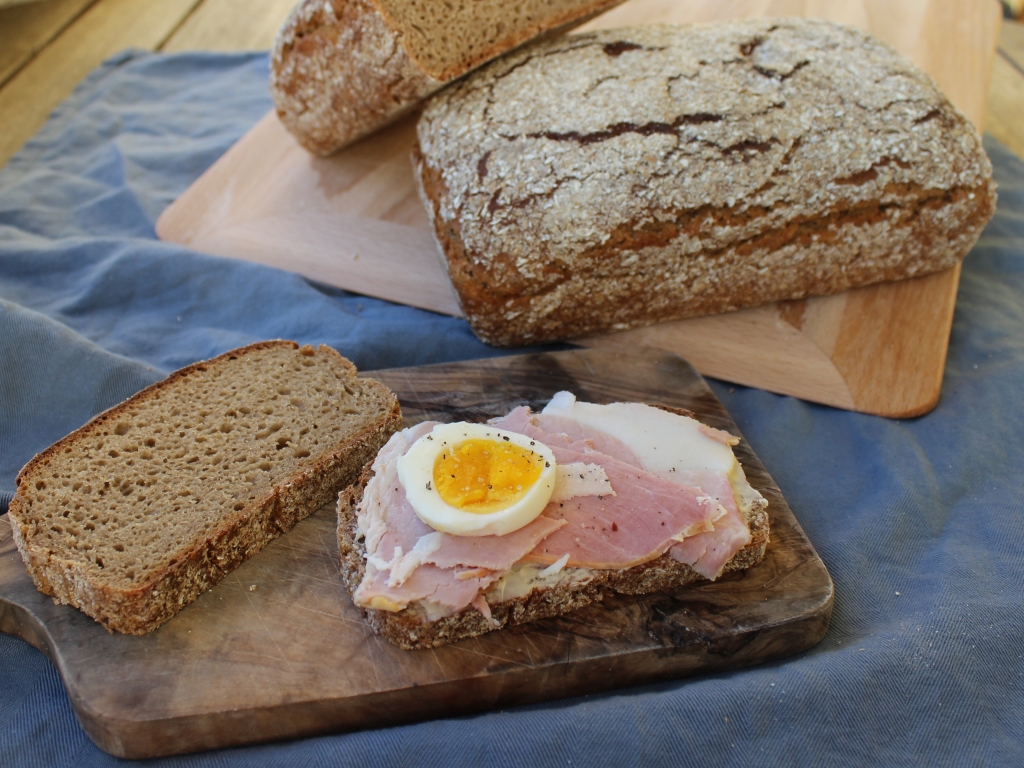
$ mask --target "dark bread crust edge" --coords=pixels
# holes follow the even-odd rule
[[[691,583],[708,580],[686,564],[676,561],[667,553],[650,562],[620,571],[602,571],[586,584],[534,590],[527,595],[490,605],[492,619],[487,619],[475,608],[470,606],[451,616],[430,622],[414,604],[399,612],[362,609],[367,622],[375,632],[404,650],[432,648],[506,627],[523,624],[567,613],[603,599],[606,594],[617,593],[639,595],[678,589]],[[352,596],[364,577],[366,557],[365,546],[357,528],[357,507],[366,486],[374,472],[368,464],[357,483],[344,489],[338,496],[338,537],[341,575]],[[723,573],[750,568],[762,561],[769,539],[769,518],[765,505],[752,509],[748,521],[752,541],[726,564]],[[691,416],[689,411],[664,407],[663,409]]]
[[[745,251],[760,242],[768,253],[777,239],[787,248],[814,237],[819,230],[833,230],[836,241],[844,241],[840,234],[882,217],[883,207],[826,211],[818,218],[793,222],[789,227],[763,232],[751,240],[736,243],[705,254],[723,267],[722,289],[684,297],[662,284],[652,284],[644,278],[627,280],[618,275],[606,276],[586,269],[567,275],[560,287],[575,286],[553,310],[542,314],[536,309],[548,295],[504,287],[500,268],[483,266],[492,256],[469,252],[458,217],[446,222],[440,214],[442,201],[451,198],[440,170],[425,159],[418,139],[410,152],[417,191],[432,223],[431,229],[465,316],[475,336],[495,347],[513,347],[565,340],[753,307],[773,302],[829,295],[857,288],[931,274],[954,267],[970,252],[995,210],[997,196],[993,179],[974,187],[961,187],[936,193],[922,188],[911,189],[902,203],[908,220],[901,239],[894,239],[890,253],[907,257],[899,264],[883,269],[853,269],[821,275],[822,263],[808,261],[799,277],[800,286],[750,279]],[[638,231],[611,232],[610,245],[591,248],[591,252],[607,260],[651,245],[654,235]],[[929,232],[919,213],[928,208],[954,209],[958,207],[970,209],[950,232]],[[938,254],[930,260],[913,256],[910,241],[953,237],[964,240],[953,254]],[[692,225],[704,211],[681,211],[678,230]],[[676,225],[670,225],[660,244],[668,255],[673,252]],[[743,217],[730,210],[714,212],[724,219]],[[688,267],[686,257],[680,257],[679,270]]]
[[[316,461],[280,481],[261,496],[221,523],[215,530],[144,583],[127,590],[100,583],[79,571],[77,565],[36,550],[25,540],[32,524],[23,512],[17,489],[8,511],[15,543],[38,589],[60,603],[78,608],[110,630],[139,635],[150,633],[268,543],[332,499],[338,489],[354,482],[362,469],[401,425],[401,411],[396,397],[379,382],[364,378],[388,393],[392,408],[376,423],[322,454]],[[264,341],[239,348],[179,370],[97,416],[29,461],[16,477],[16,489],[27,483],[49,458],[118,416],[133,404],[158,396],[162,391],[210,365],[259,350],[279,347],[300,348],[292,341]],[[335,355],[355,375],[355,367],[335,350],[321,344],[318,351]]]

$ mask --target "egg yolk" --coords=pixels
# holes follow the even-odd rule
[[[464,511],[480,514],[490,513],[506,508],[521,498],[540,477],[544,464],[544,458],[531,450],[510,443],[479,439],[472,439],[444,450],[435,462],[433,473],[435,487],[442,500],[449,505]]]

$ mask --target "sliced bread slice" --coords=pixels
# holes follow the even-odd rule
[[[140,635],[153,630],[277,536],[327,502],[359,477],[360,471],[402,423],[397,398],[378,381],[358,378],[354,365],[329,347],[302,346],[286,340],[254,344],[184,368],[100,415],[31,460],[17,476],[17,492],[8,510],[16,544],[37,587],[58,602],[75,606],[111,630]]]

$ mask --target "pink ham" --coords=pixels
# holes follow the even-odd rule
[[[679,482],[698,486],[706,493],[717,500],[727,512],[723,517],[715,521],[713,532],[697,535],[673,546],[669,551],[672,557],[693,567],[696,572],[712,580],[717,578],[728,561],[751,541],[749,528],[737,507],[732,485],[726,473],[711,471],[691,471],[677,473]]]
[[[523,429],[534,422],[535,416],[528,406],[519,406],[504,416],[489,420],[488,423],[498,428],[513,432],[524,434]]]
[[[367,555],[389,562],[395,555],[396,546],[403,553],[410,551],[420,537],[433,532],[431,528],[420,520],[408,502],[398,477],[397,459],[406,452],[414,440],[407,440],[403,433],[396,433],[380,452],[373,465],[374,474],[366,488],[358,510],[358,522],[366,537]]]
[[[586,425],[577,422],[570,418],[556,415],[539,413],[534,416],[534,425],[547,435],[565,434],[572,438],[573,442],[585,441],[593,449],[618,460],[636,467],[642,467],[641,463],[632,450],[615,437]]]
[[[696,490],[698,495],[713,498],[726,512],[713,522],[713,530],[686,536],[683,542],[669,541],[666,546],[659,545],[651,559],[669,549],[673,558],[690,565],[699,573],[712,580],[716,578],[730,559],[750,542],[749,528],[737,509],[733,488],[725,472],[701,471],[657,473],[659,478],[690,495]],[[630,449],[613,437],[564,417],[548,414],[532,414],[524,407],[509,413],[507,424],[498,419],[495,426],[526,434],[551,446],[590,453],[585,446],[605,448],[605,452],[614,452],[615,458],[635,467],[641,464]],[[581,551],[588,537],[569,532],[582,527],[589,534],[595,532],[586,519],[600,519],[600,512],[589,507],[606,506],[605,500],[581,499],[568,501],[571,507],[561,507],[562,518],[570,521],[570,525],[559,533],[548,538],[527,557],[550,563],[556,558],[550,557],[556,546],[576,545],[576,551]],[[704,434],[724,444],[733,445],[739,440],[725,431],[701,425]],[[583,560],[566,549],[570,556],[569,565],[582,564]],[[604,567],[628,568],[630,563],[617,562]],[[569,461],[567,454],[556,451],[558,462]],[[612,485],[620,496],[619,485],[612,478]],[[553,518],[557,515],[546,510],[545,514]],[[626,549],[619,558],[627,558]],[[634,549],[630,556],[639,557]],[[603,567],[595,564],[590,564],[586,567]]]
[[[714,531],[687,538],[682,542],[675,544],[669,551],[673,559],[688,564],[699,574],[714,581],[721,573],[726,563],[745,546],[751,542],[751,536],[747,524],[737,511],[728,511],[725,516],[716,521]]]
[[[447,613],[454,613],[470,605],[478,594],[500,577],[500,572],[490,572],[485,577],[457,579],[454,569],[442,569],[432,565],[421,565],[401,586],[389,586],[386,571],[378,571],[368,564],[365,577],[355,592],[354,599],[357,605],[373,607],[373,598],[383,598],[398,608],[403,608],[413,601],[428,600],[436,603]]]
[[[423,560],[443,568],[464,567],[480,567],[496,570],[507,570],[553,532],[566,525],[566,521],[541,515],[526,526],[503,536],[487,536],[475,537],[444,535],[441,546]]]
[[[397,474],[397,461],[420,436],[429,432],[437,422],[425,422],[410,429],[395,434],[379,452],[372,465],[374,474],[364,491],[357,513],[358,524],[365,536],[367,555],[389,562],[394,556],[396,547],[401,547],[403,552],[408,552],[420,537],[433,531],[420,520],[407,502]]]
[[[549,445],[560,463],[581,462],[599,464],[604,469],[616,492],[615,496],[580,497],[548,505],[543,516],[567,521],[567,525],[544,539],[529,553],[528,560],[549,564],[568,554],[567,566],[600,569],[623,569],[649,561],[661,555],[680,538],[712,530],[713,521],[722,514],[720,508],[700,488],[684,486],[661,479],[645,471],[591,449],[578,453],[556,445]]]
[[[547,445],[558,444],[580,452],[588,447],[636,467],[641,467],[640,462],[632,451],[623,443],[615,437],[578,422],[570,418],[553,414],[533,413],[525,406],[520,406],[505,416],[491,421],[493,425],[501,429],[526,435],[539,440]]]

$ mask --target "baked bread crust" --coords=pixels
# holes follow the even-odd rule
[[[271,57],[270,89],[279,119],[305,149],[317,155],[327,155],[401,116],[445,83],[424,73],[409,57],[397,36],[371,0],[302,0],[291,12],[276,36]]]
[[[376,632],[404,650],[431,648],[503,628],[564,614],[603,599],[607,594],[616,593],[639,595],[678,589],[689,584],[707,579],[666,553],[652,561],[624,570],[596,571],[593,579],[584,584],[537,589],[524,596],[489,605],[490,620],[471,606],[451,616],[430,622],[415,603],[398,612],[362,609],[367,621]],[[341,574],[349,592],[354,595],[365,574],[366,554],[364,540],[358,530],[357,508],[367,483],[374,474],[368,464],[357,483],[344,489],[338,496],[338,537]],[[765,504],[754,507],[747,518],[752,541],[726,564],[723,573],[753,567],[762,560],[769,540],[769,518]],[[676,409],[665,408],[678,413],[690,413]]]
[[[419,28],[415,3],[390,0],[301,0],[289,15],[276,36],[271,55],[270,89],[280,120],[305,149],[325,156],[406,114],[442,86],[487,61],[539,35],[557,33],[578,25],[622,0],[563,0],[557,3],[535,3],[542,12],[517,14],[511,10],[459,8],[449,10],[453,26],[445,42],[456,50],[447,55],[448,66],[433,65],[415,53],[415,45],[430,47],[431,39],[408,40],[401,30],[406,27],[421,38],[433,31]],[[460,24],[473,24],[475,14],[495,10],[496,30],[488,44],[471,46],[465,42],[460,50]]]
[[[532,45],[491,63],[432,98],[420,119],[414,161],[419,189],[466,316],[477,336],[494,345],[511,346],[570,338],[913,277],[951,268],[970,250],[996,207],[991,167],[975,130],[925,74],[873,37],[856,30],[820,21],[793,19],[739,21],[688,27],[653,26],[580,34]]]
[[[62,454],[78,451],[87,441],[118,433],[117,425],[129,411],[157,400],[170,391],[190,386],[203,373],[262,350],[291,349],[302,355],[313,351],[288,341],[270,341],[253,344],[183,368],[103,413],[33,458],[16,477],[16,494],[9,507],[14,541],[38,589],[60,603],[75,606],[111,630],[140,635],[156,628],[272,540],[336,496],[338,490],[355,481],[364,466],[401,425],[401,414],[397,399],[386,387],[370,379],[359,379],[387,404],[386,409],[364,428],[325,449],[236,510],[226,511],[209,533],[200,533],[183,548],[169,555],[170,560],[130,587],[112,583],[68,548],[65,552],[41,535],[46,518],[32,507],[46,504],[46,483],[61,484],[57,465]],[[334,350],[322,345],[315,353],[328,355],[355,380],[355,367]],[[203,394],[196,394],[197,408],[201,406]]]

